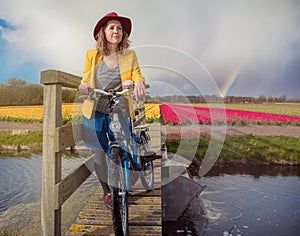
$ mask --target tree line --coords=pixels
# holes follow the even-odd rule
[[[248,97],[238,96],[228,96],[223,98],[223,97],[215,95],[192,96],[180,96],[174,95],[172,96],[158,96],[152,97],[148,96],[146,97],[146,101],[150,103],[168,103],[166,102],[175,103],[229,103],[254,103],[258,104],[263,103],[284,103],[288,102],[293,103],[300,103],[300,98],[290,99],[289,99],[284,95],[279,97],[267,96],[263,96],[263,95],[255,97],[251,97],[247,96]]]
[[[0,106],[28,105],[43,105],[43,85],[34,83],[29,83],[21,79],[11,78],[5,83],[0,83]],[[146,102],[153,103],[196,103],[218,103],[222,102],[227,103],[254,103],[277,102],[277,103],[284,102],[296,102],[300,103],[300,98],[296,99],[289,99],[284,95],[279,97],[265,96],[250,97],[234,96],[228,96],[224,98],[216,95],[190,96],[179,96],[175,95],[171,96],[158,96],[152,97],[148,95],[146,97]],[[77,92],[73,89],[64,88],[62,91],[62,101],[65,103],[73,103],[76,97]]]
[[[38,84],[34,83],[29,83],[26,81],[21,79],[11,78],[5,83],[0,83],[0,106],[4,106],[27,105],[43,105],[43,85]],[[77,91],[68,89],[63,89],[62,94],[62,99],[64,103],[70,102],[74,102],[75,97]]]

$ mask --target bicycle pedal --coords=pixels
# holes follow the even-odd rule
[[[152,161],[158,158],[156,158],[156,153],[151,151],[152,152],[148,152],[144,154],[146,155],[140,156],[141,160],[145,162]]]

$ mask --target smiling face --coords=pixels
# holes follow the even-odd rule
[[[117,45],[122,41],[123,33],[123,29],[121,23],[117,20],[111,20],[107,22],[107,25],[104,31],[105,33],[105,37],[108,43]]]

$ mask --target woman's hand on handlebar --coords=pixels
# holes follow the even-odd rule
[[[89,90],[89,85],[85,83],[84,84],[80,84],[78,88],[79,91],[83,94],[88,94],[89,93],[88,88]]]
[[[146,90],[145,86],[142,80],[137,80],[135,84],[134,91],[133,90],[134,97],[138,100],[144,98]],[[79,85],[78,90],[83,94],[89,94],[89,85],[86,83],[84,83]]]
[[[137,80],[135,83],[134,92],[133,90],[134,96],[137,100],[143,99],[141,98],[144,98],[146,91],[146,89],[143,81],[141,80]]]

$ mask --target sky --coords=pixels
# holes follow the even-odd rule
[[[164,0],[130,0],[124,1],[82,0],[0,0],[0,83],[4,83],[10,78],[18,78],[34,83],[39,83],[41,70],[55,69],[78,75],[82,74],[84,54],[87,50],[96,47],[92,34],[95,24],[105,14],[113,11],[132,20],[131,47],[136,51],[142,72],[151,87],[150,94],[154,96],[165,94],[215,94],[223,96],[286,96],[290,98],[300,98],[300,0]]]

